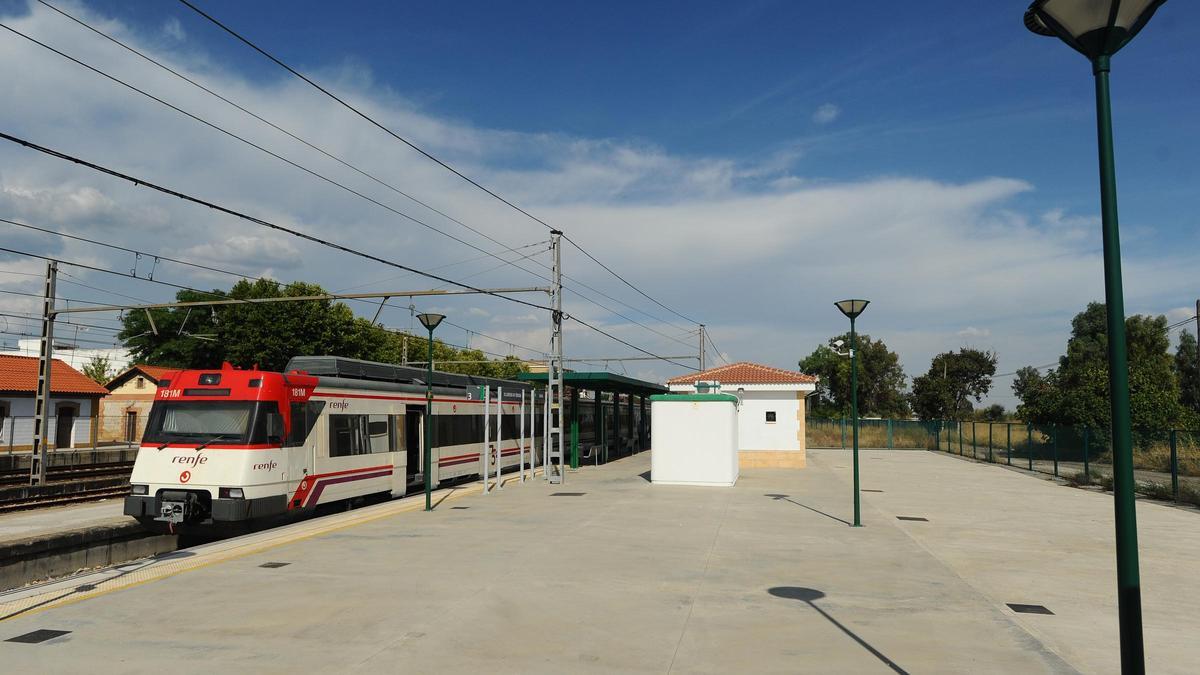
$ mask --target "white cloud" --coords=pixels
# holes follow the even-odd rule
[[[186,34],[180,21],[176,17],[171,17],[162,25],[162,33],[167,37],[175,41],[182,41],[186,39]]]
[[[873,300],[858,326],[898,351],[909,374],[923,373],[932,355],[972,340],[999,353],[1001,372],[1051,360],[1062,351],[1072,315],[1104,294],[1095,215],[1024,209],[1019,205],[1034,186],[1018,177],[966,176],[950,181],[900,174],[836,181],[802,173],[802,150],[792,142],[757,157],[681,156],[649,143],[485,128],[431,114],[380,84],[359,64],[338,62],[313,75],[399,132],[547,220],[663,303],[706,322],[726,354],[788,368],[830,336],[847,329],[831,301],[853,293]],[[547,282],[527,272],[498,266],[495,260],[293,169],[20,40],[0,40],[0,60],[23,65],[0,80],[8,132],[402,264],[491,287],[543,286]],[[0,156],[0,211],[33,224],[96,235],[107,241],[252,274],[281,273],[336,289],[398,291],[380,321],[405,328],[413,324],[402,292],[445,285],[306,242],[10,145]],[[243,78],[189,46],[186,50],[80,9],[85,17],[228,97],[512,247],[544,240],[547,231],[475,190],[292,79]],[[4,21],[233,131],[488,251],[497,245],[306,148],[153,67],[120,52],[36,4],[27,16],[9,16]],[[662,337],[568,293],[565,310],[649,351],[670,356],[696,352],[691,326],[624,287],[568,245],[563,253],[568,285],[671,337]],[[439,311],[497,338],[544,351],[548,345],[547,313],[485,296],[422,298],[411,300],[417,311]],[[1128,311],[1161,312],[1189,296],[1195,254],[1181,248],[1175,257],[1124,257]],[[39,235],[20,240],[37,250],[122,271],[134,266],[130,255]],[[568,356],[618,356],[638,353],[569,321],[565,341]],[[86,283],[127,295],[164,300],[174,289],[74,270]],[[155,278],[205,287],[233,282],[176,266],[161,266]],[[638,363],[637,372],[652,379],[675,375],[678,367]],[[0,269],[40,272],[40,264],[0,256]],[[545,252],[519,264],[545,277]],[[112,301],[114,296],[72,287],[74,297]],[[0,308],[31,308],[17,296],[1,296]],[[0,277],[0,288],[35,289],[32,283]],[[657,320],[601,296],[601,292],[646,310]],[[378,302],[350,305],[370,318]],[[515,296],[544,305],[544,293]]]
[[[840,115],[841,111],[840,107],[832,103],[825,103],[817,107],[813,114],[813,121],[818,124],[822,125],[831,123],[837,119]]]
[[[974,338],[982,338],[989,337],[992,332],[988,329],[982,329],[971,326],[969,326],[957,332],[958,337],[969,339]]]

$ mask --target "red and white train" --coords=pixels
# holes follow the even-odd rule
[[[299,357],[291,359],[285,373],[235,369],[227,364],[219,370],[180,370],[164,376],[159,386],[131,478],[132,489],[124,510],[151,530],[201,531],[312,511],[318,505],[376,495],[400,496],[423,482],[425,372],[419,369],[333,357]],[[433,379],[431,475],[432,485],[451,479],[501,470],[520,465],[532,466],[541,435],[544,398],[528,383],[435,372]]]

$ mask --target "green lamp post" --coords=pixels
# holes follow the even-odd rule
[[[853,479],[854,527],[861,527],[860,504],[859,449],[859,424],[857,404],[857,362],[855,320],[865,309],[870,301],[859,299],[849,299],[834,303],[842,313],[850,319],[851,390],[851,402],[853,446]]]
[[[423,427],[424,445],[424,456],[423,471],[425,494],[425,511],[432,511],[431,499],[432,483],[431,443],[432,433],[431,419],[432,415],[432,378],[434,354],[433,332],[445,317],[444,315],[429,313],[423,313],[416,316],[428,332],[428,348],[426,390],[426,396]]]
[[[1026,27],[1035,34],[1057,37],[1090,60],[1095,80],[1107,324],[1110,396],[1113,452],[1113,473],[1119,618],[1122,672],[1141,673],[1145,671],[1142,630],[1140,580],[1137,541],[1127,353],[1119,239],[1109,83],[1110,57],[1131,40],[1145,25],[1164,0],[1035,0],[1023,16]]]

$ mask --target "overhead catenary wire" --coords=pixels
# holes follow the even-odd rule
[[[115,83],[125,87],[177,112],[214,130],[249,146],[299,170],[403,218],[483,253],[491,254],[498,259],[504,260],[480,247],[395,208],[345,184],[333,179],[283,156],[257,143],[224,128],[89,64],[1,22],[0,27],[79,65]],[[529,274],[529,270],[516,266]]]
[[[220,212],[272,230],[283,232],[318,245],[410,272],[444,283],[545,311],[553,311],[550,307],[489,291],[365,252],[288,227],[176,190],[104,166],[21,138],[1,131],[0,138],[43,154],[77,164],[119,179]]]
[[[477,287],[393,261],[256,217],[216,203],[166,187],[24,139],[1,131],[0,138],[43,154],[77,164],[93,170],[173,197],[209,208],[263,227],[287,233],[304,240],[389,266],[415,273],[428,278],[482,294],[488,295],[533,308],[553,312],[553,308]],[[564,317],[649,356],[660,356],[653,352],[646,350],[576,317],[564,314]],[[120,275],[113,271],[75,263],[68,263],[78,266]],[[686,368],[695,369],[668,359],[661,360]],[[155,282],[177,287],[179,285],[155,281]],[[35,258],[50,259],[35,254]]]
[[[562,229],[557,228],[463,173],[449,164],[388,127],[284,62],[232,28],[201,9],[188,0],[178,0],[184,5],[250,48],[301,80],[388,135],[519,213],[551,230]],[[698,322],[674,310],[645,293],[598,259],[571,238],[564,234],[564,238],[576,248],[632,289],[661,307],[687,321],[698,324]]]
[[[993,375],[992,379],[1015,376],[1018,375],[1027,368],[1031,368],[1039,371],[1048,368],[1056,367],[1060,365],[1060,360],[1054,362],[1036,366],[1027,366],[1015,371]],[[1196,320],[1197,315],[1193,314],[1192,316],[1181,320],[1167,326],[1163,330],[1164,335],[1182,327],[1186,326]]]
[[[335,155],[237,103],[225,96],[166,65],[150,56],[98,29],[84,21],[44,0],[37,0],[43,5],[94,33],[192,85],[291,138],[427,209],[510,251],[520,250],[511,247],[462,221],[401,190],[393,185]],[[610,300],[658,321],[680,328],[669,322],[604,292],[568,274],[562,274],[565,278]],[[669,339],[674,339],[614,311],[613,313]],[[583,298],[607,311],[614,310],[593,299],[577,292]],[[520,266],[513,265],[546,281],[551,279]],[[534,261],[545,269],[550,269],[546,264]],[[490,252],[485,252],[487,256],[498,257]],[[577,248],[579,244],[572,242]]]
[[[507,251],[519,250],[508,246],[498,240],[400,189],[375,175],[322,148],[252,111],[214,90],[127,44],[98,29],[84,21],[44,0],[38,2],[98,35],[203,91],[319,153],[380,185],[502,247]]]

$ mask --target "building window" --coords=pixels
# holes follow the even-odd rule
[[[766,423],[776,423],[776,411],[766,411],[765,415],[765,419]]]
[[[7,431],[5,426],[8,420],[9,414],[9,402],[5,401],[0,401],[0,433]]]
[[[144,378],[140,376],[136,378],[135,387],[137,389],[143,389],[145,382]]]

